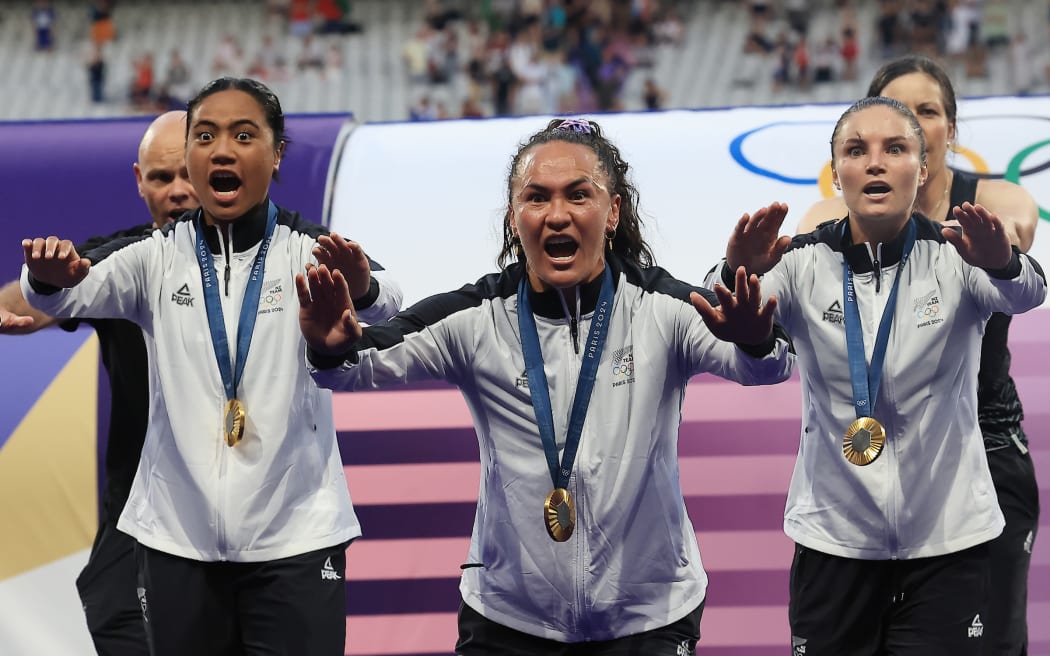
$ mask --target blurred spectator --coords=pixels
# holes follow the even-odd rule
[[[247,74],[253,78],[281,81],[287,79],[287,61],[271,34],[264,34],[258,49],[253,58]]]
[[[320,19],[320,24],[316,30],[322,34],[335,34],[342,35],[362,32],[361,25],[350,20],[350,16],[352,9],[350,0],[317,0],[317,14]]]
[[[645,79],[643,96],[645,105],[648,111],[654,111],[664,108],[664,93],[651,76]]]
[[[425,84],[428,80],[428,65],[430,42],[432,32],[428,26],[421,26],[409,40],[402,46],[402,57],[411,83],[418,85]]]
[[[828,36],[821,45],[817,47],[812,57],[813,71],[813,82],[817,84],[834,82],[835,78],[835,65],[839,55],[839,46],[833,37]]]
[[[851,26],[845,26],[842,31],[841,55],[843,63],[843,71],[842,76],[844,80],[852,81],[856,79],[857,75],[857,61],[859,54],[859,45],[856,33],[855,28]]]
[[[1033,63],[1035,59],[1034,54],[1029,46],[1026,34],[1022,29],[1014,34],[1010,44],[1009,57],[1011,90],[1018,95],[1026,95],[1032,92],[1033,87],[1037,81]]]
[[[937,8],[932,0],[913,0],[909,15],[909,50],[930,57],[937,57],[938,43],[942,41],[938,32],[942,21]]]
[[[114,40],[116,36],[116,30],[113,15],[112,1],[108,0],[97,0],[93,2],[89,11],[89,17],[91,24],[91,37],[93,42],[99,45],[103,45]]]
[[[43,52],[50,52],[53,48],[53,31],[56,18],[55,10],[50,0],[36,0],[31,12],[31,21],[33,25],[35,33],[35,50]]]
[[[342,75],[344,66],[344,58],[343,51],[339,43],[332,42],[329,45],[325,52],[323,71],[326,79],[337,78]]]
[[[461,109],[461,114],[462,118],[483,118],[484,114],[480,104],[479,103],[476,98],[468,95],[463,101]]]
[[[300,72],[311,70],[323,72],[325,65],[324,53],[320,42],[311,34],[307,34],[303,39],[300,52],[297,58],[297,67]]]
[[[897,0],[879,0],[879,14],[877,20],[878,43],[880,50],[880,56],[884,59],[890,59],[896,56],[901,46],[902,40],[902,26],[899,18],[899,14],[902,8]]]
[[[313,33],[314,29],[314,15],[311,0],[290,0],[288,11],[288,30],[290,35],[300,38],[304,38],[308,35]]]
[[[413,121],[427,121],[436,120],[438,117],[437,109],[434,105],[429,95],[425,94],[419,98],[417,103],[410,110],[410,119]]]
[[[92,42],[89,45],[88,53],[85,61],[91,101],[95,104],[105,102],[105,95],[106,63],[104,57],[103,45]]]
[[[810,82],[808,41],[806,34],[798,34],[797,39],[794,45],[793,60],[798,86],[801,91],[809,90]]]
[[[808,35],[808,31],[810,18],[810,10],[808,0],[784,0],[783,3],[786,13],[787,22],[790,28],[796,33],[802,35]]]
[[[663,11],[658,19],[654,22],[653,29],[654,38],[658,44],[667,44],[677,46],[681,44],[683,40],[685,29],[680,16],[675,5],[670,5]]]
[[[186,104],[193,95],[195,90],[192,81],[189,67],[177,49],[172,49],[169,55],[161,90],[158,98],[164,110],[185,108]]]
[[[146,51],[133,63],[133,76],[130,88],[130,99],[134,108],[139,111],[153,111],[154,75],[154,65],[152,52]]]
[[[212,75],[217,78],[227,75],[239,77],[244,69],[243,50],[239,42],[233,34],[226,32],[216,47],[212,62]]]

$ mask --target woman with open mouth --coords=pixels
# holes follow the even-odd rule
[[[186,148],[187,173],[202,206],[195,214],[147,237],[113,244],[82,259],[70,242],[53,237],[24,241],[23,293],[32,304],[54,316],[128,318],[143,327],[150,363],[150,416],[141,461],[118,528],[136,538],[140,601],[152,655],[301,654],[331,656],[344,653],[346,628],[345,547],[361,533],[350,498],[334,430],[330,393],[315,386],[304,363],[305,344],[298,325],[298,307],[292,291],[296,274],[319,262],[342,273],[363,315],[376,322],[397,312],[401,291],[361,249],[269,200],[270,182],[277,176],[287,144],[281,103],[265,85],[250,79],[222,78],[207,84],[188,105]]]
[[[748,385],[783,381],[792,371],[793,355],[772,322],[773,299],[763,304],[758,280],[738,271],[739,293],[718,296],[679,281],[653,265],[649,248],[642,237],[637,195],[627,163],[593,120],[556,119],[521,145],[510,164],[500,270],[456,291],[426,299],[387,322],[361,329],[345,276],[322,266],[297,279],[302,326],[319,386],[346,390],[390,386],[423,379],[444,379],[459,387],[471,411],[480,447],[483,473],[473,534],[462,577],[457,655],[695,654],[707,581],[679,482],[677,444],[685,386],[693,375],[707,372]]]
[[[775,315],[792,337],[801,369],[803,418],[800,449],[788,494],[784,528],[796,545],[791,571],[789,614],[794,654],[964,656],[981,654],[988,597],[989,544],[1005,526],[987,464],[978,417],[977,383],[983,328],[993,312],[1015,314],[1037,307],[1046,297],[1046,280],[1038,264],[1012,246],[1003,220],[983,206],[964,202],[951,213],[963,230],[947,227],[915,210],[916,196],[928,177],[927,146],[919,120],[902,102],[884,97],[870,97],[853,104],[839,119],[831,138],[832,180],[841,190],[846,216],[793,239],[778,234],[788,209],[777,202],[741,219],[730,239],[725,265],[717,272],[724,284],[733,284],[732,270],[742,265],[763,276],[763,289],[779,298]]]

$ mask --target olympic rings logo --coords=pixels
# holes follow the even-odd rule
[[[624,362],[620,364],[614,364],[612,367],[612,372],[613,376],[618,377],[628,376],[627,377],[633,376],[634,370],[633,362]]]
[[[834,121],[781,121],[765,124],[742,133],[732,140],[729,149],[730,155],[739,166],[757,175],[788,184],[799,185],[816,185],[824,199],[836,195],[832,181],[831,161],[827,160],[816,177],[803,177],[788,175],[760,166],[749,159],[744,153],[744,144],[750,138],[760,133],[774,128],[811,126],[818,125],[834,127]],[[966,159],[972,168],[972,172],[982,179],[1001,179],[1020,185],[1023,178],[1050,169],[1050,160],[1026,169],[1022,167],[1031,155],[1050,145],[1050,139],[1036,142],[1025,147],[1012,156],[1004,171],[992,173],[987,162],[977,153],[967,148],[956,145],[951,148],[953,152]],[[986,119],[1032,119],[1050,122],[1050,117],[1034,115],[989,115],[960,119],[960,124]],[[1040,205],[1037,210],[1041,219],[1050,221],[1050,211]]]
[[[928,320],[936,317],[939,313],[939,305],[933,304],[935,305],[928,305],[919,309],[915,313],[916,319],[921,320]]]
[[[274,294],[269,294],[263,297],[263,302],[267,305],[273,305],[280,304],[282,300],[283,296],[281,293],[272,293]]]

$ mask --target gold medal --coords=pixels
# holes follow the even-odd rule
[[[855,465],[862,466],[870,464],[876,460],[882,452],[886,439],[884,427],[876,420],[870,417],[862,417],[853,422],[846,431],[843,440],[843,452],[848,461]]]
[[[225,436],[227,445],[232,447],[239,443],[243,437],[246,418],[246,411],[243,403],[237,399],[230,399],[226,406],[224,422],[225,426]]]
[[[547,530],[552,539],[558,542],[568,541],[574,531],[576,516],[574,504],[568,491],[563,488],[557,488],[548,494],[544,503],[544,519]]]

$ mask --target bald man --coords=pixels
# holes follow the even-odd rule
[[[148,364],[145,344],[139,327],[127,320],[84,320],[96,330],[111,390],[110,422],[105,467],[105,489],[98,531],[86,566],[76,581],[89,629],[98,654],[106,656],[149,655],[137,591],[137,579],[133,538],[116,530],[116,523],[126,503],[143,446],[148,414]],[[149,126],[140,143],[137,162],[132,166],[139,192],[153,221],[106,236],[91,238],[76,248],[82,254],[117,238],[136,237],[170,223],[200,204],[189,181],[185,162],[186,112],[175,111],[162,114]],[[16,280],[0,288],[0,334],[27,334],[57,323],[65,330],[75,330],[80,320],[57,320],[28,306]]]

